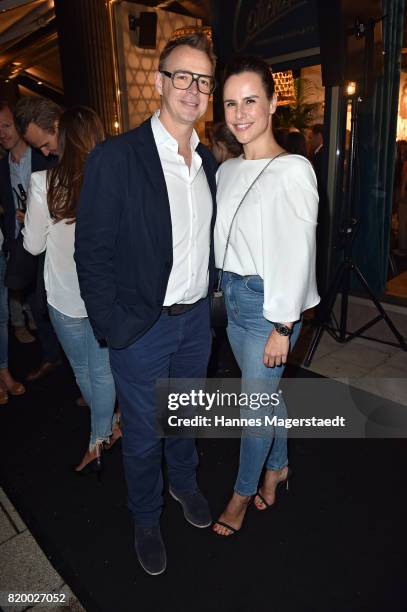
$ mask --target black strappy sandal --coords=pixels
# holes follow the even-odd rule
[[[288,472],[287,477],[276,485],[276,496],[278,488],[285,488],[287,492],[289,489],[289,481],[291,480],[293,473],[291,469],[292,468],[288,468]],[[266,507],[262,509],[257,508],[256,503],[253,504],[259,512],[265,511],[269,509],[276,504],[276,499],[273,504],[268,503],[258,489],[256,495]]]
[[[234,535],[240,530],[235,528],[234,528],[230,525],[222,521],[218,521],[215,521],[214,525],[218,524],[219,525],[226,528],[232,532],[229,535],[221,534],[213,530],[212,531],[217,535],[221,537],[228,537],[232,535]]]

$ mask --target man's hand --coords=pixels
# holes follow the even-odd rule
[[[263,362],[266,367],[270,367],[281,366],[282,364],[286,364],[288,354],[290,346],[290,341],[288,336],[283,336],[279,334],[273,329],[266,343],[263,358]]]
[[[16,217],[18,221],[22,224],[24,224],[25,214],[25,213],[23,210],[19,209],[16,212]]]

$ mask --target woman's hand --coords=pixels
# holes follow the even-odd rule
[[[23,210],[19,209],[17,209],[16,213],[16,217],[19,222],[19,223],[24,224],[25,217],[25,213]]]
[[[263,358],[263,362],[266,367],[272,367],[284,365],[286,364],[288,354],[290,346],[290,341],[288,336],[283,336],[279,334],[273,329],[266,343]]]

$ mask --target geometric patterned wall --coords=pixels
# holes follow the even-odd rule
[[[122,121],[124,129],[130,129],[138,126],[153,113],[159,106],[160,98],[154,87],[155,79],[155,73],[158,67],[158,56],[175,29],[187,26],[200,25],[200,20],[163,10],[155,9],[139,4],[124,2],[116,6],[116,28],[117,46],[120,80],[121,104],[123,116]],[[155,50],[141,49],[135,46],[135,33],[129,31],[128,22],[128,15],[137,15],[141,11],[150,12],[155,11],[158,17],[157,24],[157,46]]]

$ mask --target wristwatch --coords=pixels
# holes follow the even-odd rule
[[[273,325],[275,330],[279,335],[284,336],[290,336],[292,332],[292,328],[289,327],[283,324],[276,322],[272,322]]]

